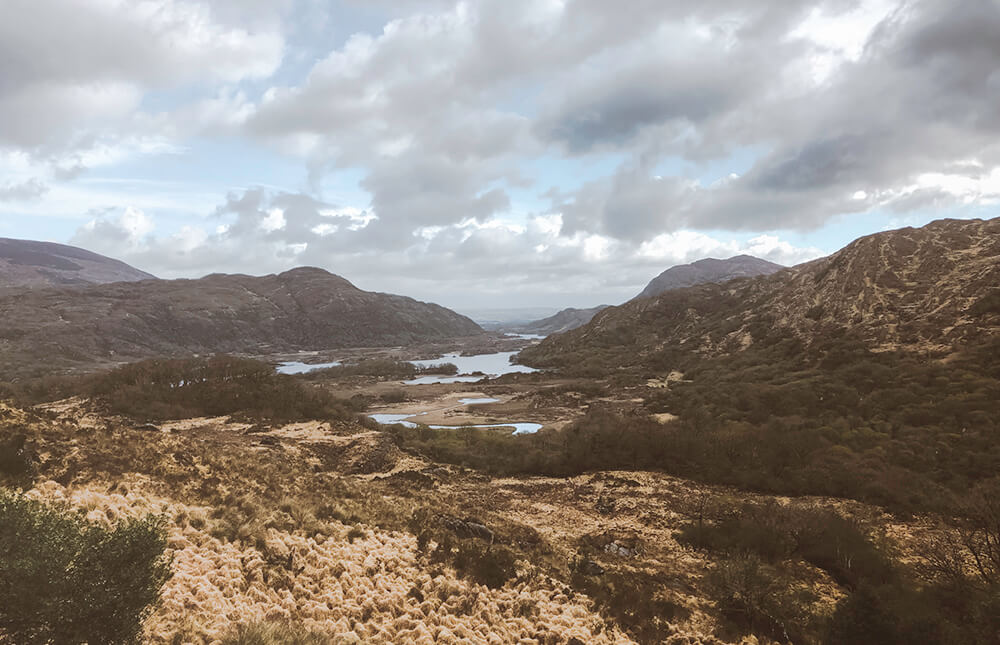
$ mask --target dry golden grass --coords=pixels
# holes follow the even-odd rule
[[[208,515],[212,509],[184,505],[143,492],[143,481],[129,481],[127,494],[109,493],[97,487],[67,488],[51,481],[41,483],[29,492],[34,498],[64,501],[87,511],[88,519],[110,522],[122,517],[158,513],[170,517],[169,546],[174,555],[173,576],[163,589],[162,604],[146,625],[147,640],[153,643],[172,643],[178,634],[183,642],[214,643],[238,624],[262,621],[289,621],[329,635],[334,642],[399,643],[464,643],[565,642],[574,637],[588,643],[631,643],[621,632],[607,628],[604,621],[590,609],[586,598],[575,596],[563,585],[541,577],[494,590],[460,579],[446,569],[430,572],[419,560],[413,535],[369,529],[365,538],[348,542],[346,525],[335,536],[309,536],[269,529],[261,547],[218,540],[190,520]]]
[[[98,522],[151,513],[167,517],[174,576],[163,589],[162,602],[145,626],[148,643],[220,644],[244,626],[292,626],[336,643],[571,643],[721,643],[721,620],[707,582],[719,556],[682,545],[677,538],[680,528],[711,506],[764,498],[657,474],[638,472],[595,473],[569,478],[491,478],[453,466],[443,467],[401,452],[382,434],[359,426],[301,423],[267,429],[216,419],[196,419],[160,426],[158,431],[135,428],[122,419],[103,417],[80,402],[52,407],[43,413],[0,407],[0,434],[16,425],[39,456],[32,496],[72,504]],[[434,558],[434,544],[421,546],[416,535],[441,515],[476,518],[496,532],[497,547],[516,553],[516,576],[494,590],[458,574],[447,559]],[[609,574],[588,582],[615,594],[630,593],[668,611],[642,621],[656,621],[656,640],[639,635],[634,624],[623,630],[614,609],[597,603],[575,577],[571,564],[583,557],[600,564]],[[812,598],[808,611],[827,616],[844,593],[825,572],[802,562],[791,569],[797,588]],[[781,504],[822,504],[846,515],[871,513],[867,506],[851,502],[778,499]],[[889,540],[908,541],[907,524],[892,523]],[[728,642],[757,643],[757,638],[734,636]],[[637,551],[622,554],[619,545]]]

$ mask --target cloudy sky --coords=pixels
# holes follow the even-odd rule
[[[0,236],[67,242],[122,259],[161,277],[195,277],[213,272],[272,273],[298,265],[324,266],[364,288],[402,293],[465,310],[493,306],[585,306],[623,301],[672,264],[748,253],[789,265],[826,254],[861,235],[944,217],[993,217],[1000,212],[1000,0],[621,0],[395,0],[3,0],[0,9]]]

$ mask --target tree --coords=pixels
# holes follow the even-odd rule
[[[109,528],[87,520],[78,512],[45,504],[0,487],[0,638],[27,645],[39,643],[86,643],[96,645],[137,642],[144,620],[158,600],[161,588],[170,575],[171,559],[165,555],[166,537],[163,519],[155,516],[124,520]]]

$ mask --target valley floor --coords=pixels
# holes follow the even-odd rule
[[[145,639],[153,643],[229,643],[238,625],[289,622],[315,631],[332,643],[685,643],[758,642],[727,631],[708,585],[719,558],[680,542],[680,532],[713,505],[773,501],[782,506],[827,507],[893,527],[886,538],[903,551],[923,528],[919,520],[900,525],[870,507],[834,500],[765,498],[645,472],[598,472],[570,478],[496,478],[401,452],[387,433],[348,423],[302,423],[262,427],[221,418],[190,419],[147,427],[99,413],[85,400],[69,400],[34,411],[2,407],[0,427],[26,432],[38,458],[37,476],[29,494],[45,500],[63,500],[86,511],[89,518],[105,522],[150,512],[166,515],[174,573],[164,589],[162,602],[147,623]],[[828,617],[845,592],[824,570],[799,562],[794,570],[804,611]],[[510,568],[497,580],[493,568],[505,566],[488,559],[499,553],[510,553]]]

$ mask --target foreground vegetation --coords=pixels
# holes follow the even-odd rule
[[[811,355],[787,340],[759,346],[743,357],[686,363],[682,357],[609,380],[553,388],[552,397],[591,398],[591,412],[563,430],[515,437],[503,432],[394,427],[374,429],[354,423],[359,404],[335,399],[319,381],[277,375],[265,364],[226,358],[138,363],[79,381],[65,391],[91,396],[104,425],[90,432],[41,416],[36,424],[0,419],[0,481],[29,490],[48,480],[79,491],[96,485],[118,497],[134,486],[170,499],[169,539],[226,574],[213,601],[199,599],[198,624],[185,624],[172,613],[196,587],[188,572],[166,586],[165,602],[146,627],[181,642],[211,636],[230,643],[321,642],[330,629],[364,632],[381,610],[335,604],[328,586],[375,584],[381,574],[366,564],[341,582],[337,557],[366,559],[368,550],[389,549],[406,570],[396,602],[419,612],[434,594],[441,617],[473,612],[473,605],[451,604],[450,582],[418,582],[420,571],[457,576],[491,603],[555,579],[563,602],[591,602],[606,620],[604,630],[620,630],[639,643],[668,641],[699,606],[678,600],[685,592],[710,600],[718,637],[734,641],[748,634],[779,642],[858,643],[876,634],[879,643],[993,643],[1000,601],[1000,480],[995,478],[995,420],[990,415],[997,377],[992,345],[973,347],[946,360],[862,351],[842,339]],[[649,508],[623,523],[655,534],[577,534],[570,523],[544,532],[506,515],[509,501],[493,504],[493,481],[476,473],[522,477],[525,499],[563,509],[579,504],[578,496],[548,499],[533,491],[531,475],[560,478],[571,491],[598,487],[583,504],[612,523],[630,494],[631,471],[662,471],[694,480],[783,495],[830,495],[878,504],[899,514],[936,512],[931,537],[911,541],[905,553],[885,532],[890,519],[841,502],[777,501],[741,493],[666,494],[655,489],[640,496]],[[166,433],[137,431],[129,420],[224,416],[270,420],[271,433],[246,434],[221,422]],[[241,600],[242,622],[208,619],[234,594],[239,598],[252,587],[254,600]],[[280,422],[313,418],[328,422],[302,440],[280,432]],[[394,472],[401,451],[426,460],[428,469]],[[500,616],[547,621],[524,604],[507,604]],[[287,592],[294,596],[296,609],[257,620]],[[622,392],[645,401],[628,409],[600,402]],[[678,550],[701,563],[696,574],[680,572]],[[472,468],[474,473],[441,475],[433,463]],[[666,387],[647,387],[646,382],[674,372]],[[680,417],[664,424],[648,416],[664,411]],[[893,376],[904,394],[880,385]]]
[[[276,373],[271,364],[257,360],[220,355],[206,358],[176,359],[153,359],[127,364],[108,371],[90,375],[47,378],[6,385],[0,393],[25,405],[74,396],[90,397],[100,402],[108,412],[151,421],[207,416],[233,415],[250,420],[292,421],[312,419],[354,419],[363,408],[356,402],[337,399],[324,389],[312,386],[295,377]]]
[[[144,619],[149,615],[170,572],[170,560],[165,556],[166,538],[163,518],[149,517],[125,520],[110,527],[84,519],[78,512],[45,504],[0,487],[0,641],[23,644],[66,643],[129,643],[138,641]]]

